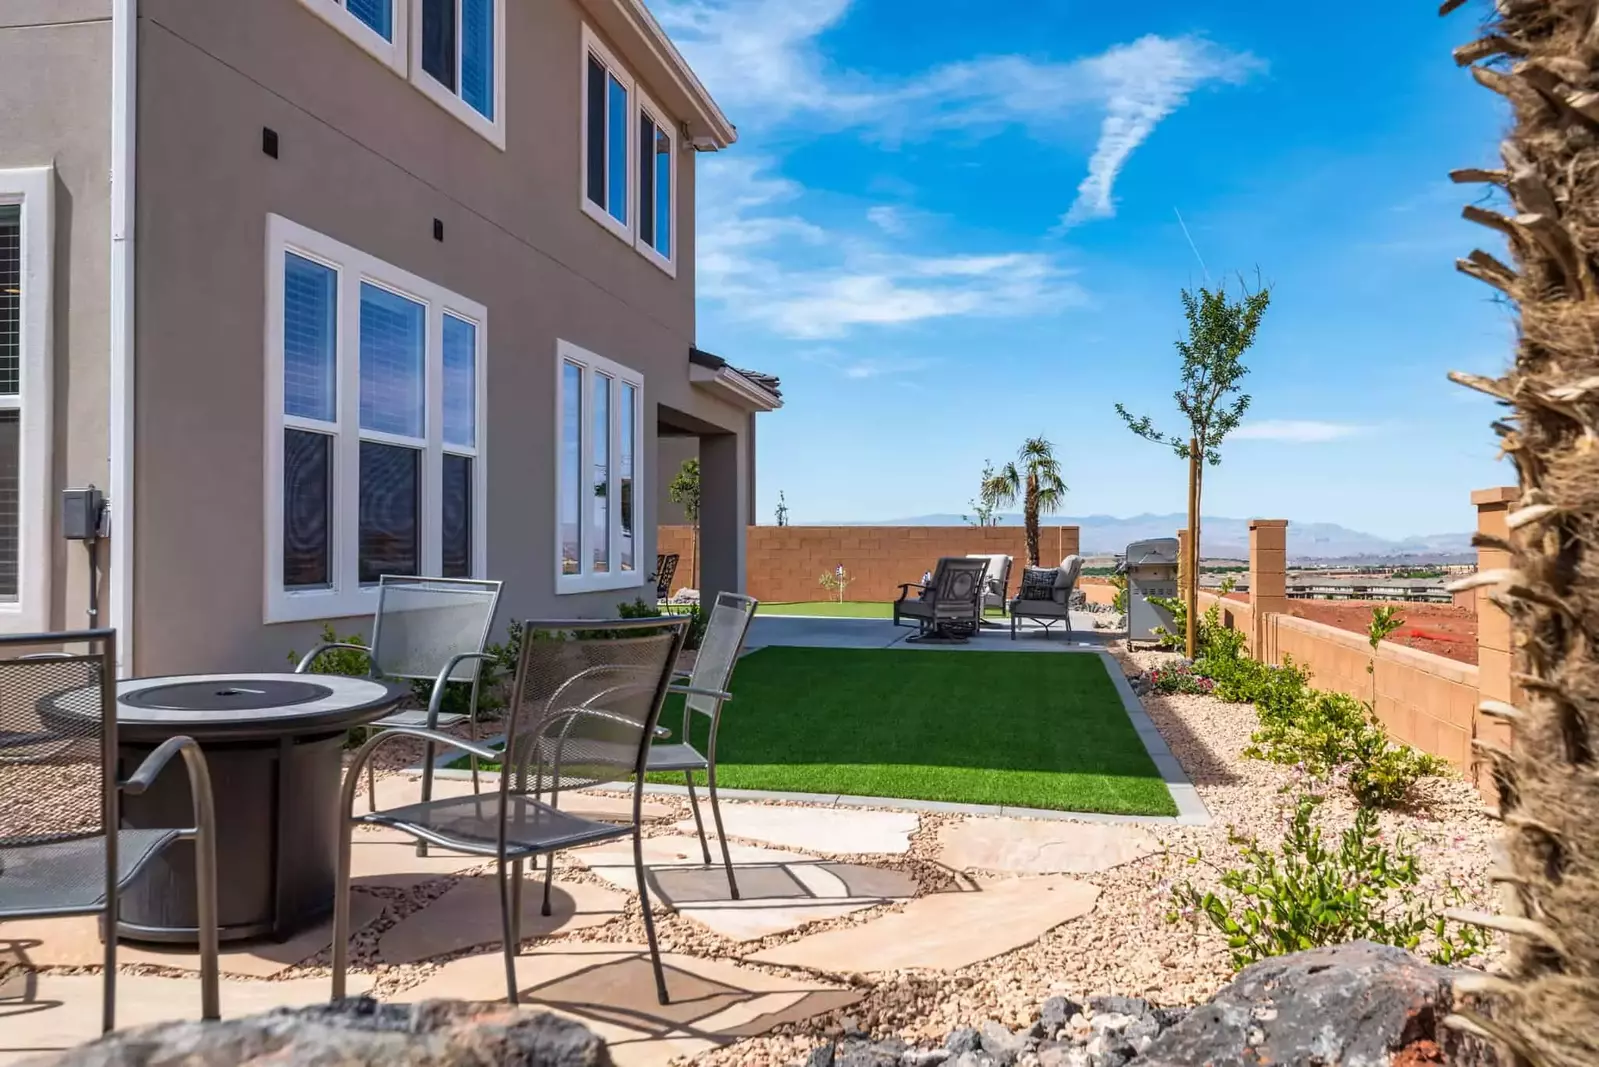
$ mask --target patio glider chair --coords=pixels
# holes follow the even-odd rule
[[[672,744],[670,730],[657,727],[648,762],[649,772],[684,772],[706,866],[713,863],[694,785],[694,773],[705,770],[710,804],[732,899],[740,898],[721,817],[716,782],[716,746],[722,707],[730,698],[729,683],[759,602],[752,598],[728,592],[718,594],[687,685],[674,684],[669,691],[684,694],[684,715],[680,740]],[[695,714],[705,715],[710,721],[706,752],[702,755],[691,743],[690,725]]]
[[[637,884],[659,1001],[669,1002],[654,926],[643,858],[641,830],[645,778],[652,738],[690,621],[686,616],[621,620],[526,623],[503,749],[457,740],[431,729],[407,726],[382,731],[357,750],[341,791],[335,885],[332,997],[344,997],[350,933],[351,837],[356,824],[387,826],[446,850],[495,859],[499,890],[504,963],[509,1003],[519,1003],[515,965],[521,942],[521,899],[526,861],[546,858],[542,913],[549,916],[554,852],[631,836]],[[482,758],[503,762],[497,792],[428,801],[360,815],[353,812],[359,773],[383,744],[403,738],[458,745]],[[633,799],[631,817],[624,823],[594,821],[560,810],[562,792],[630,779]]]
[[[308,673],[322,654],[332,649],[348,649],[364,654],[371,677],[432,681],[428,708],[402,710],[366,727],[369,738],[376,730],[398,727],[423,727],[432,732],[468,722],[470,739],[476,740],[481,662],[494,658],[485,652],[503,583],[497,581],[382,575],[378,585],[378,599],[370,646],[336,642],[319,644],[302,658],[295,672]],[[449,682],[472,683],[467,713],[440,711]],[[431,740],[424,749],[422,801],[430,800],[436,751]],[[375,768],[368,766],[369,803],[375,809]],[[480,791],[478,759],[470,756],[474,792]]]
[[[1009,611],[1011,618],[1011,639],[1015,640],[1019,619],[1028,619],[1042,624],[1047,638],[1051,625],[1064,623],[1067,641],[1072,635],[1069,605],[1081,571],[1082,561],[1080,555],[1068,555],[1057,568],[1026,568],[1018,594],[1010,603]]]
[[[671,595],[671,584],[674,579],[679,560],[679,555],[675,553],[657,555],[655,573],[650,577],[656,588],[656,597],[658,603],[669,600]]]
[[[1013,561],[1011,556],[1002,554],[969,554],[967,558],[989,560],[985,583],[985,593],[983,599],[983,609],[996,608],[1003,612],[1007,607],[1009,598],[1008,594],[1009,578]]]
[[[207,1020],[219,1019],[216,847],[211,784],[206,760],[193,740],[180,735],[164,741],[125,779],[118,779],[114,630],[0,637],[0,920],[99,914],[104,920],[102,1031],[115,1028],[119,896],[151,859],[178,841],[194,842],[202,1015]],[[173,757],[183,756],[193,800],[192,827],[120,829],[120,799],[146,791]],[[8,1011],[0,999],[0,1028]]]
[[[970,636],[980,626],[988,558],[943,557],[939,559],[929,584],[905,583],[900,586],[900,595],[893,605],[893,622],[897,627],[903,617],[915,620],[920,630],[918,638],[936,637],[961,639]]]

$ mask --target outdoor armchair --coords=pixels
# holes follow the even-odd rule
[[[903,617],[915,620],[923,637],[936,634],[940,636],[969,636],[980,625],[985,584],[984,578],[989,562],[987,558],[944,557],[939,559],[930,582],[926,584],[905,583],[900,586],[900,595],[893,606],[893,622],[897,627]]]
[[[219,1019],[216,848],[211,784],[206,760],[192,738],[173,736],[149,754],[126,780],[119,780],[114,630],[94,630],[0,638],[0,920],[99,914],[104,920],[102,1030],[114,1030],[117,974],[117,921],[120,894],[158,853],[180,841],[194,842],[203,1019]],[[181,755],[188,772],[194,825],[184,828],[120,829],[120,797],[145,793],[173,757]],[[0,999],[0,1026],[8,1012]]]
[[[969,554],[966,558],[977,559],[985,559],[989,563],[986,574],[983,609],[996,608],[1003,611],[1007,608],[1009,598],[1008,594],[1009,580],[1013,561],[1011,556],[1003,554]]]
[[[404,709],[367,727],[368,737],[375,730],[417,726],[434,732],[468,721],[470,739],[476,741],[481,662],[494,658],[485,652],[502,586],[500,581],[381,575],[370,646],[339,642],[319,644],[302,658],[295,671],[308,673],[322,654],[337,647],[363,653],[370,677],[432,681],[428,709]],[[441,710],[449,682],[470,682],[471,688],[467,713],[446,713]],[[422,800],[431,800],[436,745],[427,742],[423,764]],[[468,750],[475,793],[480,789],[477,757]],[[375,808],[375,769],[368,764],[369,803]],[[466,749],[454,738],[447,744]]]
[[[681,738],[673,744],[670,732],[658,727],[647,765],[651,772],[684,772],[706,866],[712,863],[709,847],[695,789],[694,776],[699,770],[706,773],[710,804],[732,899],[740,898],[719,808],[716,774],[716,747],[723,705],[731,699],[730,680],[759,602],[752,598],[726,591],[717,595],[692,673],[687,678],[687,684],[674,684],[669,691],[685,696]],[[707,749],[703,754],[691,744],[690,727],[696,713],[710,719]]]
[[[356,753],[342,789],[335,886],[332,997],[345,996],[350,920],[351,835],[357,824],[386,826],[447,850],[495,859],[499,893],[508,1002],[519,1003],[515,962],[520,946],[521,897],[526,860],[545,857],[542,913],[549,916],[554,852],[631,836],[637,884],[659,1001],[669,1003],[644,869],[641,830],[643,795],[651,742],[690,620],[684,616],[647,619],[525,623],[503,750],[457,740],[433,730],[408,726],[385,730],[366,742]],[[357,815],[354,810],[359,773],[382,745],[403,737],[459,746],[483,759],[502,762],[497,793],[472,794]],[[571,789],[630,780],[633,801],[630,819],[623,824],[595,821],[559,810],[560,794]]]
[[[656,598],[658,603],[669,599],[671,595],[671,584],[674,579],[680,556],[676,553],[657,554],[655,571],[650,580],[656,585]]]
[[[1029,587],[1031,575],[1036,575],[1040,568],[1030,568],[1024,573],[1022,586],[1009,605],[1011,620],[1011,639],[1015,640],[1019,619],[1029,619],[1043,626],[1046,638],[1051,627],[1057,623],[1064,624],[1067,640],[1071,639],[1070,602],[1081,572],[1082,561],[1080,556],[1073,554],[1065,558],[1049,579],[1046,595],[1032,595],[1035,591]]]

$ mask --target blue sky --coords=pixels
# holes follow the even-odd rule
[[[1273,303],[1249,359],[1250,418],[1206,477],[1206,514],[1328,521],[1390,537],[1473,529],[1470,490],[1514,481],[1489,428],[1497,408],[1443,379],[1450,368],[1495,373],[1509,360],[1513,323],[1487,287],[1454,272],[1453,260],[1492,236],[1458,217],[1478,189],[1448,183],[1450,168],[1494,162],[1505,115],[1448,55],[1474,28],[1469,17],[1436,18],[1433,5],[1394,5],[1376,35],[1370,21],[1260,0],[977,3],[959,0],[651,0],[652,7],[741,132],[731,151],[699,158],[699,343],[736,363],[781,375],[787,406],[762,420],[758,456],[760,521],[769,522],[782,489],[793,521],[872,520],[966,510],[985,459],[1008,460],[1026,435],[1046,434],[1065,465],[1069,514],[1175,512],[1185,508],[1184,465],[1167,450],[1132,437],[1112,410],[1118,400],[1173,429],[1181,287],[1257,271],[1273,287]]]

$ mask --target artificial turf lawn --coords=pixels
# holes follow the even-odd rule
[[[820,602],[762,603],[759,609],[761,615],[805,616],[890,619],[893,613],[893,604],[889,602],[851,602],[824,601]],[[985,614],[991,617],[1003,614],[998,608],[987,608]]]
[[[871,796],[1121,814],[1176,815],[1176,807],[1129,720],[1100,656],[1086,653],[768,647],[740,658],[719,733],[718,785],[728,788]],[[673,696],[660,720],[675,731],[682,726],[681,698]],[[705,752],[708,719],[695,715],[695,745]],[[681,784],[682,774],[651,775],[652,780]]]

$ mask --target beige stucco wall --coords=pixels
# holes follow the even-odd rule
[[[644,472],[656,470],[654,408],[661,403],[731,432],[743,428],[745,415],[689,386],[686,361],[693,338],[693,153],[678,156],[678,277],[670,278],[579,210],[580,8],[573,0],[508,4],[506,149],[497,149],[292,0],[260,0],[223,7],[182,0],[144,0],[141,45],[139,172],[137,671],[276,667],[289,649],[308,645],[316,624],[263,625],[263,555],[272,543],[263,521],[265,218],[275,212],[486,305],[489,319],[487,368],[488,572],[507,581],[500,619],[604,614],[629,593],[554,596],[555,342],[560,337],[645,373]],[[641,493],[641,560],[654,557],[655,492]],[[280,159],[261,152],[261,127],[279,132]],[[433,219],[444,221],[444,242],[433,240]]]
[[[109,0],[5,0],[0,3],[0,169],[54,166],[54,202],[52,383],[53,391],[52,490],[70,484],[108,485],[106,360],[108,325],[110,23]],[[87,625],[88,571],[84,549],[60,541],[52,507],[49,565],[53,572],[45,627],[80,628]]]

